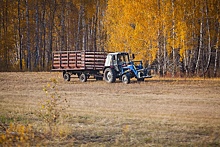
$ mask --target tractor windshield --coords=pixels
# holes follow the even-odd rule
[[[119,54],[118,57],[119,64],[120,62],[125,63],[129,63],[129,55],[127,54]]]

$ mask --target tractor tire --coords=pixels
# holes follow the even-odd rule
[[[71,77],[69,73],[65,73],[63,76],[64,80],[66,81],[70,81],[70,77]]]
[[[143,82],[144,80],[144,78],[137,78],[138,83],[139,82]],[[143,77],[145,75],[142,73],[140,73],[140,77]]]
[[[81,73],[80,77],[79,75],[79,80],[82,82],[86,82],[87,80],[87,75],[85,73]]]
[[[126,84],[129,84],[130,82],[130,76],[126,74],[125,73],[122,77],[122,82]]]
[[[108,68],[106,70],[105,68],[104,75],[104,80],[109,83],[114,83],[116,80],[116,74],[114,70],[115,69]]]

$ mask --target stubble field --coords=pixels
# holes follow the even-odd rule
[[[1,125],[0,130],[0,135],[5,134],[5,129],[9,128],[11,123],[16,124],[31,125],[35,135],[36,136],[26,141],[30,145],[44,145],[81,146],[220,146],[220,79],[171,79],[157,78],[147,79],[143,82],[130,81],[132,83],[127,85],[118,81],[110,85],[104,81],[97,81],[90,79],[85,83],[79,82],[77,78],[72,78],[70,82],[64,82],[61,73],[51,72],[34,72],[6,73],[2,72],[0,75],[0,118]],[[47,122],[37,114],[42,108],[42,104],[50,95],[50,91],[45,91],[45,87],[50,89],[52,84],[55,78],[57,83],[56,87],[52,91],[62,99],[66,100],[65,104],[58,107],[65,107],[65,109],[60,109],[60,115],[63,114],[56,129],[59,134],[54,137],[50,137],[51,133]],[[10,144],[16,144],[15,140]],[[17,139],[20,145],[21,140]]]

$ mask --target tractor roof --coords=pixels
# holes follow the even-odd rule
[[[125,52],[113,52],[115,53],[110,53],[108,54],[114,55],[118,55],[119,53],[119,55],[123,54],[127,55],[129,53]]]

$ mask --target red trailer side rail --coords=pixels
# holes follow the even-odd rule
[[[86,51],[56,51],[52,53],[53,60],[52,61],[52,70],[55,71],[61,71],[63,72],[63,76],[65,80],[69,81],[72,74],[76,75],[77,74],[81,81],[84,81],[84,78],[81,77],[86,77],[86,78],[85,82],[90,75],[94,75],[95,77],[99,77],[100,80],[100,71],[102,71],[104,67],[107,54],[106,52]]]
[[[53,53],[52,70],[56,70],[60,71],[67,70],[102,70],[104,66],[105,62],[106,54],[105,52],[100,52],[82,51],[57,51]]]

